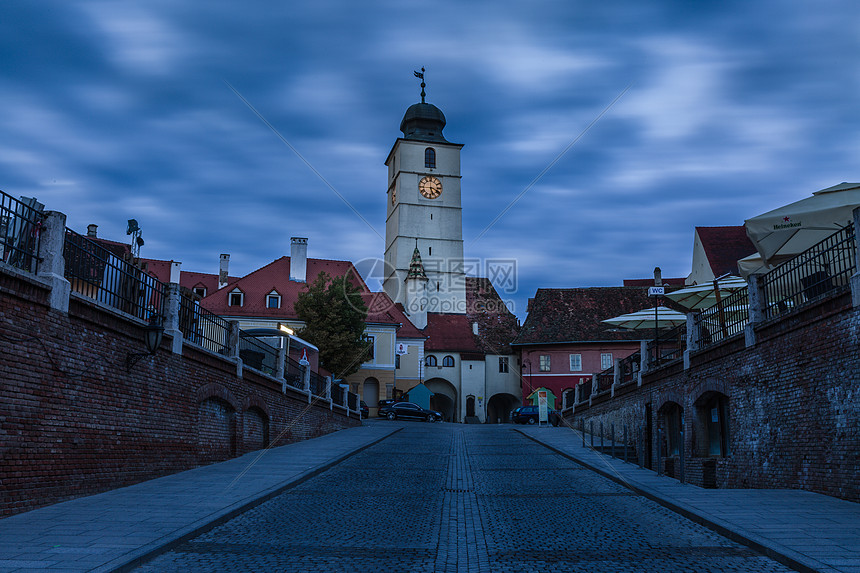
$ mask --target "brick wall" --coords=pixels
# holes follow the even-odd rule
[[[0,270],[0,517],[65,500],[127,485],[260,449],[265,442],[281,445],[360,424],[360,420],[336,406],[332,411],[327,402],[309,404],[307,396],[288,388],[284,395],[279,381],[246,368],[239,379],[235,363],[186,343],[181,356],[171,353],[169,336],[155,356],[144,357],[127,373],[126,355],[144,351],[142,323],[73,294],[68,315],[48,309],[48,289],[35,279],[5,267]]]
[[[747,349],[742,336],[693,355],[688,371],[679,362],[644,375],[642,387],[618,388],[615,397],[600,395],[590,405],[578,406],[565,419],[575,427],[603,422],[606,433],[613,422],[617,429],[626,426],[631,435],[647,426],[649,411],[652,422],[650,437],[652,467],[656,469],[658,428],[669,431],[666,413],[673,402],[683,410],[685,473],[688,482],[703,486],[715,474],[716,487],[748,488],[801,488],[860,502],[860,374],[860,315],[851,305],[851,293],[843,292],[793,315],[756,327],[756,345]],[[727,455],[713,454],[710,427],[712,400],[724,395],[727,406]],[[668,454],[665,437],[660,451]]]

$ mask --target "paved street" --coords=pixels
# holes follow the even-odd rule
[[[373,421],[369,423],[402,425],[403,430],[272,499],[144,564],[136,571],[356,571],[369,570],[424,571],[790,571],[785,567],[721,536],[573,462],[517,432],[513,426],[460,425]]]

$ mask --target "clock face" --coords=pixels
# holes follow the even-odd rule
[[[442,192],[442,184],[440,180],[432,176],[426,176],[419,181],[419,191],[425,198],[434,199],[440,196]]]

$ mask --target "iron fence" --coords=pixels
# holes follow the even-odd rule
[[[349,391],[348,395],[348,406],[349,410],[358,410],[359,400],[357,394],[350,392]]]
[[[641,365],[641,352],[637,352],[619,361],[620,371],[620,376],[619,385],[623,385],[639,381],[638,380],[638,375]]]
[[[647,343],[647,350],[649,358],[649,364],[655,367],[663,365],[683,357],[683,353],[686,348],[686,324],[682,324],[674,328],[658,333],[657,337]]]
[[[43,218],[42,206],[34,199],[23,198],[19,200],[5,193],[0,190],[0,260],[16,268],[34,273],[38,272],[39,237]]]
[[[326,381],[325,377],[321,376],[315,372],[310,372],[310,390],[313,396],[325,397],[326,391]]]
[[[114,252],[66,228],[63,254],[65,261],[65,278],[70,281],[72,291],[142,319],[149,320],[154,316],[162,316],[165,290],[165,285],[130,262],[130,255],[118,249]]]
[[[824,296],[832,291],[843,288],[850,284],[850,277],[855,271],[855,231],[853,223],[849,224],[807,250],[769,272],[762,279],[762,290],[764,301],[764,314],[766,318],[772,318],[802,307]]]
[[[338,384],[333,381],[332,383],[331,398],[332,403],[340,406],[344,406],[343,388]]]
[[[698,333],[698,347],[701,349],[720,342],[725,339],[742,333],[749,320],[749,294],[747,288],[743,288],[727,296],[715,305],[703,310],[695,316],[694,322]]]
[[[218,354],[226,355],[230,354],[229,342],[230,324],[226,319],[203,308],[195,298],[181,293],[180,302],[179,327],[185,340],[189,341]]]
[[[605,370],[597,374],[598,383],[597,394],[610,391],[611,387],[614,382],[614,367]]]
[[[590,399],[592,391],[592,381],[589,381],[583,382],[578,385],[579,389],[580,389],[579,396],[579,402],[581,403],[586,402]]]
[[[267,374],[274,376],[277,370],[278,350],[258,337],[239,331],[239,355],[242,360],[243,364],[256,369]]]
[[[304,390],[304,367],[295,360],[288,356],[287,356],[285,361],[284,376],[289,385],[300,390]]]

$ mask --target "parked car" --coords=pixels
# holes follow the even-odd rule
[[[369,414],[369,408],[365,401],[361,400],[360,403],[360,408],[359,406],[361,418],[368,418]]]
[[[407,419],[424,420],[428,422],[434,422],[442,419],[441,413],[423,408],[411,402],[397,402],[380,408],[379,413],[379,417],[385,417],[390,420],[403,419]]]
[[[397,402],[388,398],[384,400],[378,400],[378,408],[377,417],[384,417],[383,409]]]
[[[513,410],[512,410],[510,414],[510,418],[509,418],[512,423],[516,423],[517,419],[517,416],[522,407],[518,407]]]
[[[539,406],[525,406],[514,411],[512,415],[512,421],[521,424],[536,424],[539,420]],[[550,409],[548,412],[548,421],[554,426],[558,426],[560,422],[560,415],[555,411]]]

